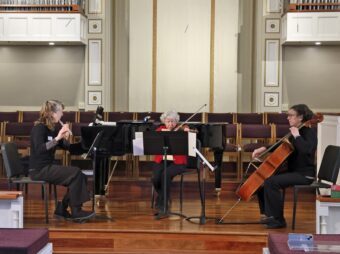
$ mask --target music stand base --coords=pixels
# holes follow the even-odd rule
[[[93,218],[93,219],[102,220],[114,221],[112,217],[105,215],[103,215],[95,214]]]
[[[198,216],[190,216],[192,217],[187,217],[186,220],[192,223],[203,225],[207,223],[205,222],[208,220],[216,220],[214,221],[218,220],[214,217]],[[198,222],[193,221],[191,220],[196,220],[195,219],[200,221]]]
[[[264,224],[258,221],[228,221],[226,222],[222,220],[222,222],[220,219],[216,218],[215,223],[216,224],[226,225],[229,224],[229,225],[233,224],[237,225],[238,224]]]
[[[181,213],[173,212],[169,211],[165,213],[162,212],[157,214],[155,217],[157,220],[168,218],[172,215],[181,217],[185,219],[187,218],[187,216]]]

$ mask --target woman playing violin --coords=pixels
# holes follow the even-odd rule
[[[287,187],[295,185],[308,185],[312,183],[315,176],[315,154],[317,146],[317,134],[315,129],[306,127],[299,128],[303,123],[313,118],[313,112],[304,104],[298,104],[290,108],[288,112],[288,120],[289,122],[291,135],[289,139],[290,142],[294,148],[294,150],[287,159],[287,171],[271,176],[264,181],[263,187],[259,189],[257,193],[258,197],[261,216],[261,222],[266,225],[267,228],[282,228],[286,227],[286,222],[284,216],[284,200],[282,199],[281,190]],[[255,158],[261,154],[267,149],[265,147],[261,147],[253,152],[252,157]]]
[[[155,206],[158,211],[155,215],[157,220],[158,219],[165,217],[164,210],[164,185],[165,187],[164,178],[164,172],[163,155],[155,155],[154,161],[152,181],[154,188],[158,194],[157,197]],[[167,157],[166,184],[167,188],[166,189],[167,201],[169,196],[171,186],[171,182],[174,177],[184,171],[187,170],[186,166],[187,162],[187,156],[181,155],[168,155]],[[178,127],[178,123],[180,118],[177,112],[173,111],[168,111],[161,115],[160,119],[163,124],[155,130],[158,131],[176,131]],[[189,131],[188,127],[181,128],[185,131]]]

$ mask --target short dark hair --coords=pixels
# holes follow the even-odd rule
[[[292,106],[290,109],[294,110],[297,114],[298,116],[302,116],[303,117],[302,122],[305,122],[311,119],[313,119],[312,118],[314,114],[308,106],[304,104],[299,104]]]

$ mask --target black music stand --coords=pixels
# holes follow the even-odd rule
[[[112,220],[112,218],[108,216],[102,216],[96,215],[95,206],[95,198],[96,178],[96,167],[97,167],[96,163],[98,147],[100,147],[100,145],[103,139],[104,135],[104,130],[100,130],[96,135],[85,157],[83,158],[86,158],[90,156],[92,157],[93,173],[93,178],[92,197],[92,211],[95,215],[95,218],[103,219]]]
[[[102,182],[105,181],[105,175],[101,171],[102,175],[99,175],[100,172],[98,162],[106,168],[108,158],[114,155],[119,156],[125,154],[125,145],[124,141],[122,137],[122,128],[114,126],[85,126],[81,128],[81,133],[82,139],[81,143],[84,150],[88,150],[87,156],[91,156],[92,160],[93,174],[92,209],[95,214],[95,196],[97,187],[98,187],[100,194],[103,190]],[[108,216],[100,216],[96,215],[96,218],[99,218],[112,220],[112,218]],[[96,186],[97,176],[99,176],[99,186]],[[104,162],[97,161],[99,156],[99,159],[104,159]],[[103,170],[107,170],[104,167]]]
[[[93,182],[92,199],[92,211],[95,212],[95,188],[96,176],[95,172],[96,168],[96,154],[104,133],[104,131],[99,131],[101,132],[98,132],[91,145],[87,153],[84,158],[85,159],[90,156],[92,156],[93,175]]]
[[[93,146],[97,137],[98,133],[102,132],[100,139],[96,145],[96,159],[95,161],[97,181],[97,185],[95,188],[95,194],[101,195],[105,195],[105,189],[104,185],[107,184],[108,176],[107,178],[108,159],[112,156],[121,156],[125,154],[125,146],[126,146],[123,133],[124,131],[122,127],[112,126],[83,126],[81,129],[81,135],[82,139],[81,142],[83,150],[90,150]],[[101,171],[97,170],[101,166]]]
[[[164,167],[164,209],[163,211],[165,216],[170,215],[177,215],[185,218],[186,216],[180,213],[176,213],[168,211],[167,188],[166,180],[167,176],[167,155],[189,155],[188,146],[188,132],[162,131],[148,131],[143,133],[143,139],[144,155],[158,155],[162,154],[164,157],[163,163]]]
[[[216,170],[217,166],[213,167],[208,161],[201,153],[197,148],[194,148],[194,150],[197,156],[199,156],[200,166],[200,171],[202,171],[202,185],[199,180],[199,188],[201,200],[201,215],[199,216],[193,216],[185,218],[190,222],[194,222],[191,220],[195,219],[199,219],[199,224],[205,224],[207,219],[211,219],[216,220],[216,218],[214,217],[206,217],[205,212],[205,179],[206,179],[205,175],[205,171],[204,167],[207,166],[212,172]]]

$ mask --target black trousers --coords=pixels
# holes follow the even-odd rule
[[[279,220],[284,220],[284,201],[282,195],[282,189],[295,185],[306,185],[311,184],[313,180],[309,179],[302,175],[298,173],[294,172],[288,172],[268,177],[264,182],[263,187],[260,188],[257,193],[259,204],[261,214],[265,214],[267,216],[272,216]]]
[[[158,194],[157,200],[157,204],[159,207],[163,207],[164,203],[164,195],[165,187],[164,189],[165,184],[164,179],[164,166],[163,162],[161,163],[154,163],[153,166],[153,170],[152,181],[154,188]],[[172,179],[177,175],[187,170],[186,165],[177,165],[170,161],[167,161],[166,180],[166,190],[167,200],[169,200],[169,194],[170,192]]]
[[[45,167],[40,170],[35,170],[30,172],[30,175],[33,180],[43,180],[48,182],[52,184],[66,186],[68,190],[63,199],[63,203],[72,206],[76,207],[80,206],[85,202],[91,200],[87,188],[87,179],[85,175],[81,171],[78,167],[68,166],[54,165],[50,165]]]
[[[214,149],[214,162],[217,167],[215,170],[215,189],[217,189],[221,188],[222,177],[221,166],[222,168],[223,154],[223,149]]]

